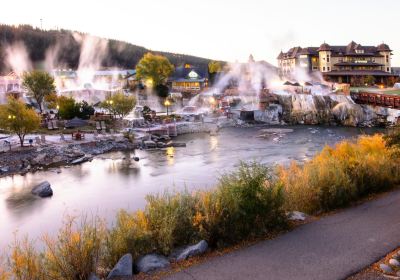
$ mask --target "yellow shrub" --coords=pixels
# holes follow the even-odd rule
[[[0,280],[7,280],[11,279],[10,274],[7,269],[6,266],[4,259],[0,254]]]
[[[152,251],[154,246],[149,230],[148,221],[143,211],[138,211],[131,214],[124,210],[120,210],[117,215],[116,224],[108,233],[106,240],[106,258],[109,269],[118,261],[121,256],[127,253],[131,253],[134,258],[138,257],[139,255],[148,253]]]
[[[11,252],[10,261],[11,271],[13,275],[15,280],[46,280],[43,269],[43,265],[40,254],[35,250],[31,241],[26,237],[19,241],[15,236],[15,241],[11,248]]]
[[[357,199],[365,195],[385,190],[393,187],[400,182],[399,161],[397,148],[387,147],[384,139],[382,135],[376,135],[372,136],[361,136],[355,141],[342,141],[332,148],[327,146],[317,155],[313,159],[301,166],[293,162],[289,167],[278,167],[278,177],[285,187],[287,197],[286,206],[289,209],[305,211],[311,213],[332,209],[344,206]]]
[[[87,279],[92,272],[96,272],[96,269],[100,266],[102,259],[102,242],[105,236],[105,231],[104,222],[96,218],[89,222],[84,216],[79,224],[76,222],[76,218],[71,217],[67,217],[65,222],[58,234],[57,238],[52,238],[46,235],[43,239],[46,246],[44,254],[44,260],[48,279],[82,280]]]

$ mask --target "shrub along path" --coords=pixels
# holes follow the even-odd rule
[[[201,280],[236,279],[294,279],[299,280],[304,279],[308,280],[315,279],[344,279],[383,257],[388,252],[400,246],[400,191],[394,191],[377,199],[323,218],[319,220],[300,227],[275,239],[261,242],[252,246],[218,257],[213,258],[203,263],[184,270],[167,278],[172,280],[191,279]]]

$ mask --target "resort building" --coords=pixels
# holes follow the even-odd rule
[[[320,72],[323,76],[325,80],[340,83],[348,83],[354,85],[364,85],[367,80],[371,80],[370,75],[376,83],[389,84],[394,82],[396,76],[392,71],[391,61],[392,51],[389,46],[383,43],[377,46],[363,46],[353,41],[346,46],[334,46],[324,43],[319,47],[305,47],[307,48],[297,47],[291,48],[287,53],[281,52],[278,57],[279,75],[290,78],[299,69],[303,69],[309,73]]]
[[[194,94],[198,93],[204,89],[208,87],[208,74],[207,69],[201,69],[188,64],[186,64],[183,66],[175,68],[175,71],[172,77],[168,80],[171,88],[171,92],[175,93],[179,92],[180,93],[190,93]]]

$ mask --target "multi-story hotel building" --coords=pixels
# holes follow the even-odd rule
[[[331,46],[325,42],[319,47],[308,47],[304,48],[298,47],[291,48],[287,53],[281,52],[278,57],[278,63],[280,75],[290,78],[298,68],[303,69],[311,73],[316,72],[320,72],[326,80],[341,83],[349,83],[355,85],[363,85],[367,76],[373,76],[376,83],[380,83],[387,84],[392,82],[395,76],[392,72],[391,59],[392,51],[389,46],[383,43],[377,46],[363,46],[352,41],[348,46]]]

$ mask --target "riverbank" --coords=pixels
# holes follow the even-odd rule
[[[90,141],[71,143],[65,143],[51,144],[42,146],[26,147],[19,148],[15,150],[7,151],[0,154],[0,177],[2,177],[17,174],[23,174],[47,168],[52,168],[74,164],[89,160],[94,156],[115,151],[132,151],[139,146],[137,143],[131,143],[128,139],[121,137],[113,139],[101,139]]]
[[[120,258],[127,264],[132,275],[132,263],[140,268],[143,259],[156,259],[166,265],[180,247],[200,242],[194,246],[203,252],[208,246],[212,249],[233,245],[249,238],[264,236],[278,232],[287,227],[289,217],[287,213],[295,210],[306,211],[310,213],[322,213],[335,209],[348,206],[370,194],[377,193],[395,188],[399,182],[398,157],[398,148],[386,146],[382,135],[362,136],[356,141],[344,141],[333,147],[327,147],[302,167],[296,166],[282,167],[276,172],[264,165],[255,163],[241,164],[235,171],[227,173],[220,178],[215,188],[196,192],[164,192],[146,197],[147,203],[141,210],[133,211],[120,210],[111,227],[102,227],[98,223],[72,224],[68,222],[63,226],[56,238],[47,240],[44,254],[48,259],[43,263],[38,261],[36,269],[44,273],[53,267],[46,266],[57,260],[67,265],[63,271],[72,269],[73,273],[85,277],[91,272],[95,271],[100,275],[106,275]],[[77,270],[72,263],[62,261],[65,252],[73,259],[83,263],[82,270]],[[21,258],[32,256],[18,246],[12,249],[11,255],[20,254]],[[359,207],[363,214],[359,222],[366,225],[364,219],[369,218],[370,214],[366,215],[363,207]],[[77,241],[85,251],[68,251],[76,247]],[[93,259],[81,259],[89,254],[100,257]],[[301,241],[300,247],[310,247],[311,243]],[[333,220],[333,228],[343,225]],[[371,179],[371,165],[376,169]],[[337,238],[337,234],[332,231],[330,236]],[[83,244],[96,244],[94,248]],[[323,239],[318,244],[328,244]],[[303,180],[292,181],[295,177]],[[379,222],[379,230],[384,230]],[[354,230],[351,223],[347,227]],[[332,243],[333,248],[340,248]],[[353,222],[354,218],[345,220]],[[347,240],[348,234],[342,237]],[[153,256],[154,251],[159,255]],[[100,174],[96,168],[96,174]],[[303,238],[309,238],[307,234]],[[282,254],[287,257],[287,253]]]

